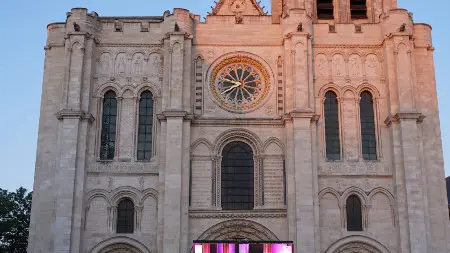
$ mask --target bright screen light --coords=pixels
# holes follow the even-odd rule
[[[293,253],[293,243],[279,243],[275,242],[271,243],[265,242],[229,242],[210,242],[194,242],[193,246],[194,252],[192,253]]]

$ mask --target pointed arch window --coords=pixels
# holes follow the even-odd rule
[[[328,91],[325,95],[324,109],[325,127],[326,151],[326,158],[329,160],[340,160],[340,153],[341,149],[340,144],[339,118],[339,112],[338,101],[336,93],[332,91]]]
[[[131,199],[125,198],[119,202],[117,209],[117,233],[126,234],[132,234],[134,231],[134,213],[135,213],[134,209],[134,204]]]
[[[102,125],[101,134],[100,155],[100,159],[105,160],[110,160],[114,159],[115,153],[116,131],[117,106],[116,93],[113,91],[108,91],[104,96],[103,102]]]
[[[367,7],[366,0],[350,0],[350,7],[351,19],[367,19]]]
[[[153,94],[149,91],[144,91],[141,95],[139,103],[139,116],[138,137],[137,160],[144,161],[149,161],[152,156],[153,134],[153,109],[154,105],[153,100]]]
[[[250,146],[246,143],[237,141],[238,142],[232,142],[225,146],[222,152],[221,179],[221,193],[222,209],[227,210],[251,210],[254,206],[254,167],[253,152]]]
[[[347,230],[350,231],[363,231],[362,216],[362,208],[360,199],[355,195],[351,195],[347,200],[346,203],[347,225]]]
[[[363,91],[360,96],[360,114],[361,132],[362,150],[363,160],[377,160],[377,145],[375,131],[375,118],[374,111],[373,98],[372,94],[368,91]]]
[[[333,0],[317,0],[317,15],[318,19],[320,19],[329,20],[334,19],[334,11]]]

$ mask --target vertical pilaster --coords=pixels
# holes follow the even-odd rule
[[[314,183],[315,182],[313,170],[312,141],[313,140],[312,135],[311,122],[314,116],[312,113],[291,113],[293,120],[293,133],[294,141],[293,145],[294,151],[295,188],[295,200],[296,228],[297,232],[296,237],[297,253],[303,253],[316,252],[315,235],[315,219],[314,194],[315,190]]]
[[[174,112],[170,113],[165,113],[167,123],[166,142],[166,157],[171,158],[166,160],[165,164],[164,201],[164,210],[163,253],[169,253],[180,252],[181,227],[182,193],[182,179],[183,143],[183,119],[185,114]]]
[[[289,240],[296,241],[297,236],[296,215],[296,192],[295,169],[295,165],[294,167],[295,159],[294,160],[295,155],[294,127],[292,119],[286,119],[286,166],[286,174],[287,194],[286,192],[288,215],[288,222]]]
[[[420,142],[420,125],[425,118],[417,108],[414,94],[415,80],[412,65],[411,49],[413,45],[409,28],[404,31],[396,30],[392,32],[392,27],[400,27],[402,23],[411,24],[411,19],[406,11],[399,11],[390,14],[383,24],[385,30],[392,33],[386,36],[384,48],[386,57],[385,69],[389,83],[389,109],[390,115],[385,122],[390,129],[391,133],[392,164],[394,173],[394,181],[397,206],[396,214],[399,231],[399,251],[407,253],[428,253],[427,242],[427,235],[426,210],[423,174],[423,165]]]

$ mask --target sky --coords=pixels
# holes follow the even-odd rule
[[[96,12],[101,16],[148,16],[163,15],[164,10],[172,10],[176,7],[188,9],[193,13],[200,14],[203,18],[215,2],[211,0],[166,0],[162,1],[148,0],[130,0],[126,1],[108,0],[73,0],[69,1],[53,0],[3,0],[0,9],[0,44],[2,59],[0,63],[0,87],[2,87],[4,96],[0,100],[0,188],[14,190],[21,186],[31,190],[33,186],[41,92],[46,34],[46,25],[53,22],[65,22],[66,14],[74,7],[84,7]],[[414,14],[414,22],[427,23],[433,25],[433,37],[435,50],[435,60],[440,109],[441,113],[441,125],[446,165],[446,176],[450,176],[450,118],[448,113],[450,109],[450,99],[446,99],[445,94],[450,94],[450,87],[447,80],[450,80],[450,70],[447,61],[450,57],[450,50],[446,47],[450,38],[450,34],[446,18],[450,9],[450,1],[446,0],[399,0],[399,7],[407,9]],[[262,4],[270,11],[270,0],[262,0]]]

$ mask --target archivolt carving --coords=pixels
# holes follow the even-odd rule
[[[102,242],[98,244],[89,251],[89,253],[117,253],[115,252],[122,253],[151,253],[151,251],[144,245],[138,241],[134,239],[127,237],[119,236],[121,237],[117,237],[111,238]]]
[[[333,83],[329,83],[329,84],[322,86],[317,94],[317,95],[319,98],[323,98],[325,97],[325,93],[331,90],[332,91],[336,93],[337,97],[341,97],[341,88],[337,85]]]
[[[380,96],[381,96],[379,91],[374,85],[367,83],[363,83],[357,87],[357,91],[358,95],[364,91],[366,90],[372,93],[373,97],[376,98],[380,98]]]
[[[160,86],[152,82],[143,82],[145,83],[138,84],[134,90],[135,90],[135,97],[139,97],[142,92],[146,90],[150,90],[152,93],[154,98],[161,98],[162,94],[161,91]]]
[[[373,239],[363,236],[350,236],[342,239],[338,241],[333,244],[327,249],[325,253],[389,253],[389,250],[383,245],[377,241]]]
[[[122,94],[123,92],[123,91],[119,84],[115,82],[107,82],[99,86],[98,87],[95,92],[95,97],[99,98],[103,98],[105,93],[109,91],[109,90],[113,90],[116,94],[118,96]]]
[[[197,240],[232,240],[236,238],[245,238],[249,240],[260,241],[277,241],[279,240],[277,236],[267,228],[264,226],[255,222],[248,220],[244,220],[235,220],[225,221],[215,225],[210,228],[203,233]]]
[[[141,192],[137,189],[133,187],[128,186],[125,186],[117,188],[110,193],[111,199],[111,203],[113,206],[117,206],[121,199],[125,198],[129,198],[133,201],[135,205],[139,205]]]
[[[231,129],[223,133],[216,139],[214,143],[215,145],[214,154],[221,156],[222,149],[229,143],[235,141],[242,141],[250,145],[254,151],[254,155],[260,155],[262,150],[261,145],[261,141],[257,135],[250,131],[245,129]]]

